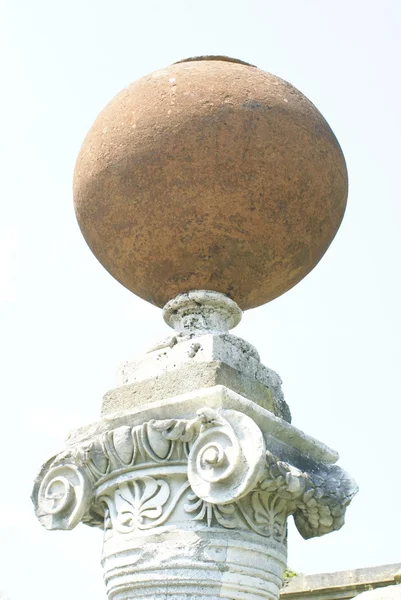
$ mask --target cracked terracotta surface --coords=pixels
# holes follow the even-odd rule
[[[290,84],[253,66],[221,59],[200,58],[175,64],[136,81],[114,98],[99,115],[83,143],[75,170],[74,196],[77,218],[86,241],[103,266],[121,283],[140,297],[161,307],[179,293],[195,289],[215,290],[228,294],[244,310],[270,301],[295,285],[317,264],[329,246],[342,220],[347,198],[347,171],[340,147],[328,124],[313,104]]]

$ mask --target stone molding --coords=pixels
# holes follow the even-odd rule
[[[299,575],[287,580],[281,592],[281,596],[282,600],[313,600],[317,599],[334,600],[349,600],[362,593],[371,590],[387,588],[401,583],[401,563],[390,564],[372,567],[328,573],[323,573],[307,575]]]
[[[293,514],[297,528],[304,538],[318,536],[340,528],[343,524],[345,511],[356,490],[353,480],[336,465],[323,465],[311,472],[304,472],[267,451],[263,433],[252,418],[235,410],[203,407],[190,419],[175,418],[160,420],[153,419],[132,427],[124,425],[97,435],[62,452],[43,467],[35,484],[33,498],[39,520],[46,529],[72,529],[81,521],[89,525],[116,528],[121,533],[156,527],[166,523],[184,497],[184,510],[190,520],[205,521],[209,527],[214,522],[225,528],[247,528],[262,536],[284,541],[287,515]]]
[[[103,399],[102,408],[102,416],[123,410],[129,410],[140,404],[161,400],[219,385],[225,386],[291,423],[291,415],[281,388],[282,381],[279,375],[261,363],[257,350],[245,340],[231,334],[206,331],[201,335],[177,333],[156,344],[138,359],[125,362],[117,371],[117,387],[106,393]]]
[[[242,316],[242,312],[238,305],[230,298],[226,294],[210,290],[193,290],[188,292],[179,294],[168,302],[163,309],[163,317],[166,323],[178,332],[191,334],[195,332],[199,335],[205,332],[225,332],[237,326],[241,320]]]

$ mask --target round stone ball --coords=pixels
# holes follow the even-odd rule
[[[160,307],[177,295],[192,290],[211,290],[227,294],[244,310],[269,302],[291,288],[310,272],[322,257],[336,234],[345,210],[347,194],[347,170],[341,149],[330,127],[318,110],[306,97],[286,81],[243,62],[222,57],[202,57],[183,61],[145,76],[119,93],[101,112],[86,137],[77,160],[74,179],[74,197],[77,219],[87,243],[102,265],[124,286],[140,297]]]

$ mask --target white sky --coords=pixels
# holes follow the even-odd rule
[[[341,230],[321,263],[301,284],[273,303],[246,313],[236,333],[257,346],[265,364],[280,373],[295,425],[340,451],[341,463],[358,481],[361,490],[349,509],[345,526],[340,532],[305,542],[291,525],[289,540],[289,566],[304,573],[354,568],[401,561],[400,476],[400,416],[401,305],[400,92],[401,5],[399,0],[241,0],[201,1],[151,0],[1,0],[0,7],[1,95],[0,99],[1,143],[0,297],[2,386],[1,454],[3,459],[0,502],[0,586],[12,600],[39,599],[80,600],[105,597],[100,566],[102,533],[80,525],[74,532],[46,532],[36,521],[29,498],[33,479],[43,462],[60,449],[70,428],[98,419],[102,394],[113,387],[116,367],[168,333],[159,310],[134,297],[111,278],[90,253],[76,225],[72,202],[72,172],[80,144],[99,111],[118,91],[133,80],[184,57],[202,54],[223,54],[241,58],[290,81],[317,105],[336,133],[347,160],[350,179],[349,205]]]

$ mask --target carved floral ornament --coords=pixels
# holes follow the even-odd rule
[[[34,485],[33,496],[37,517],[46,529],[72,529],[80,522],[105,528],[105,536],[116,532],[123,534],[152,528],[166,523],[180,503],[187,518],[230,529],[245,527],[263,536],[283,542],[286,534],[286,518],[292,513],[298,530],[304,538],[323,535],[343,526],[345,509],[358,489],[351,477],[335,465],[319,465],[319,469],[306,473],[280,460],[266,449],[262,432],[251,418],[235,410],[203,408],[191,419],[152,420],[135,427],[124,426],[98,435],[83,444],[70,448],[44,465]]]

